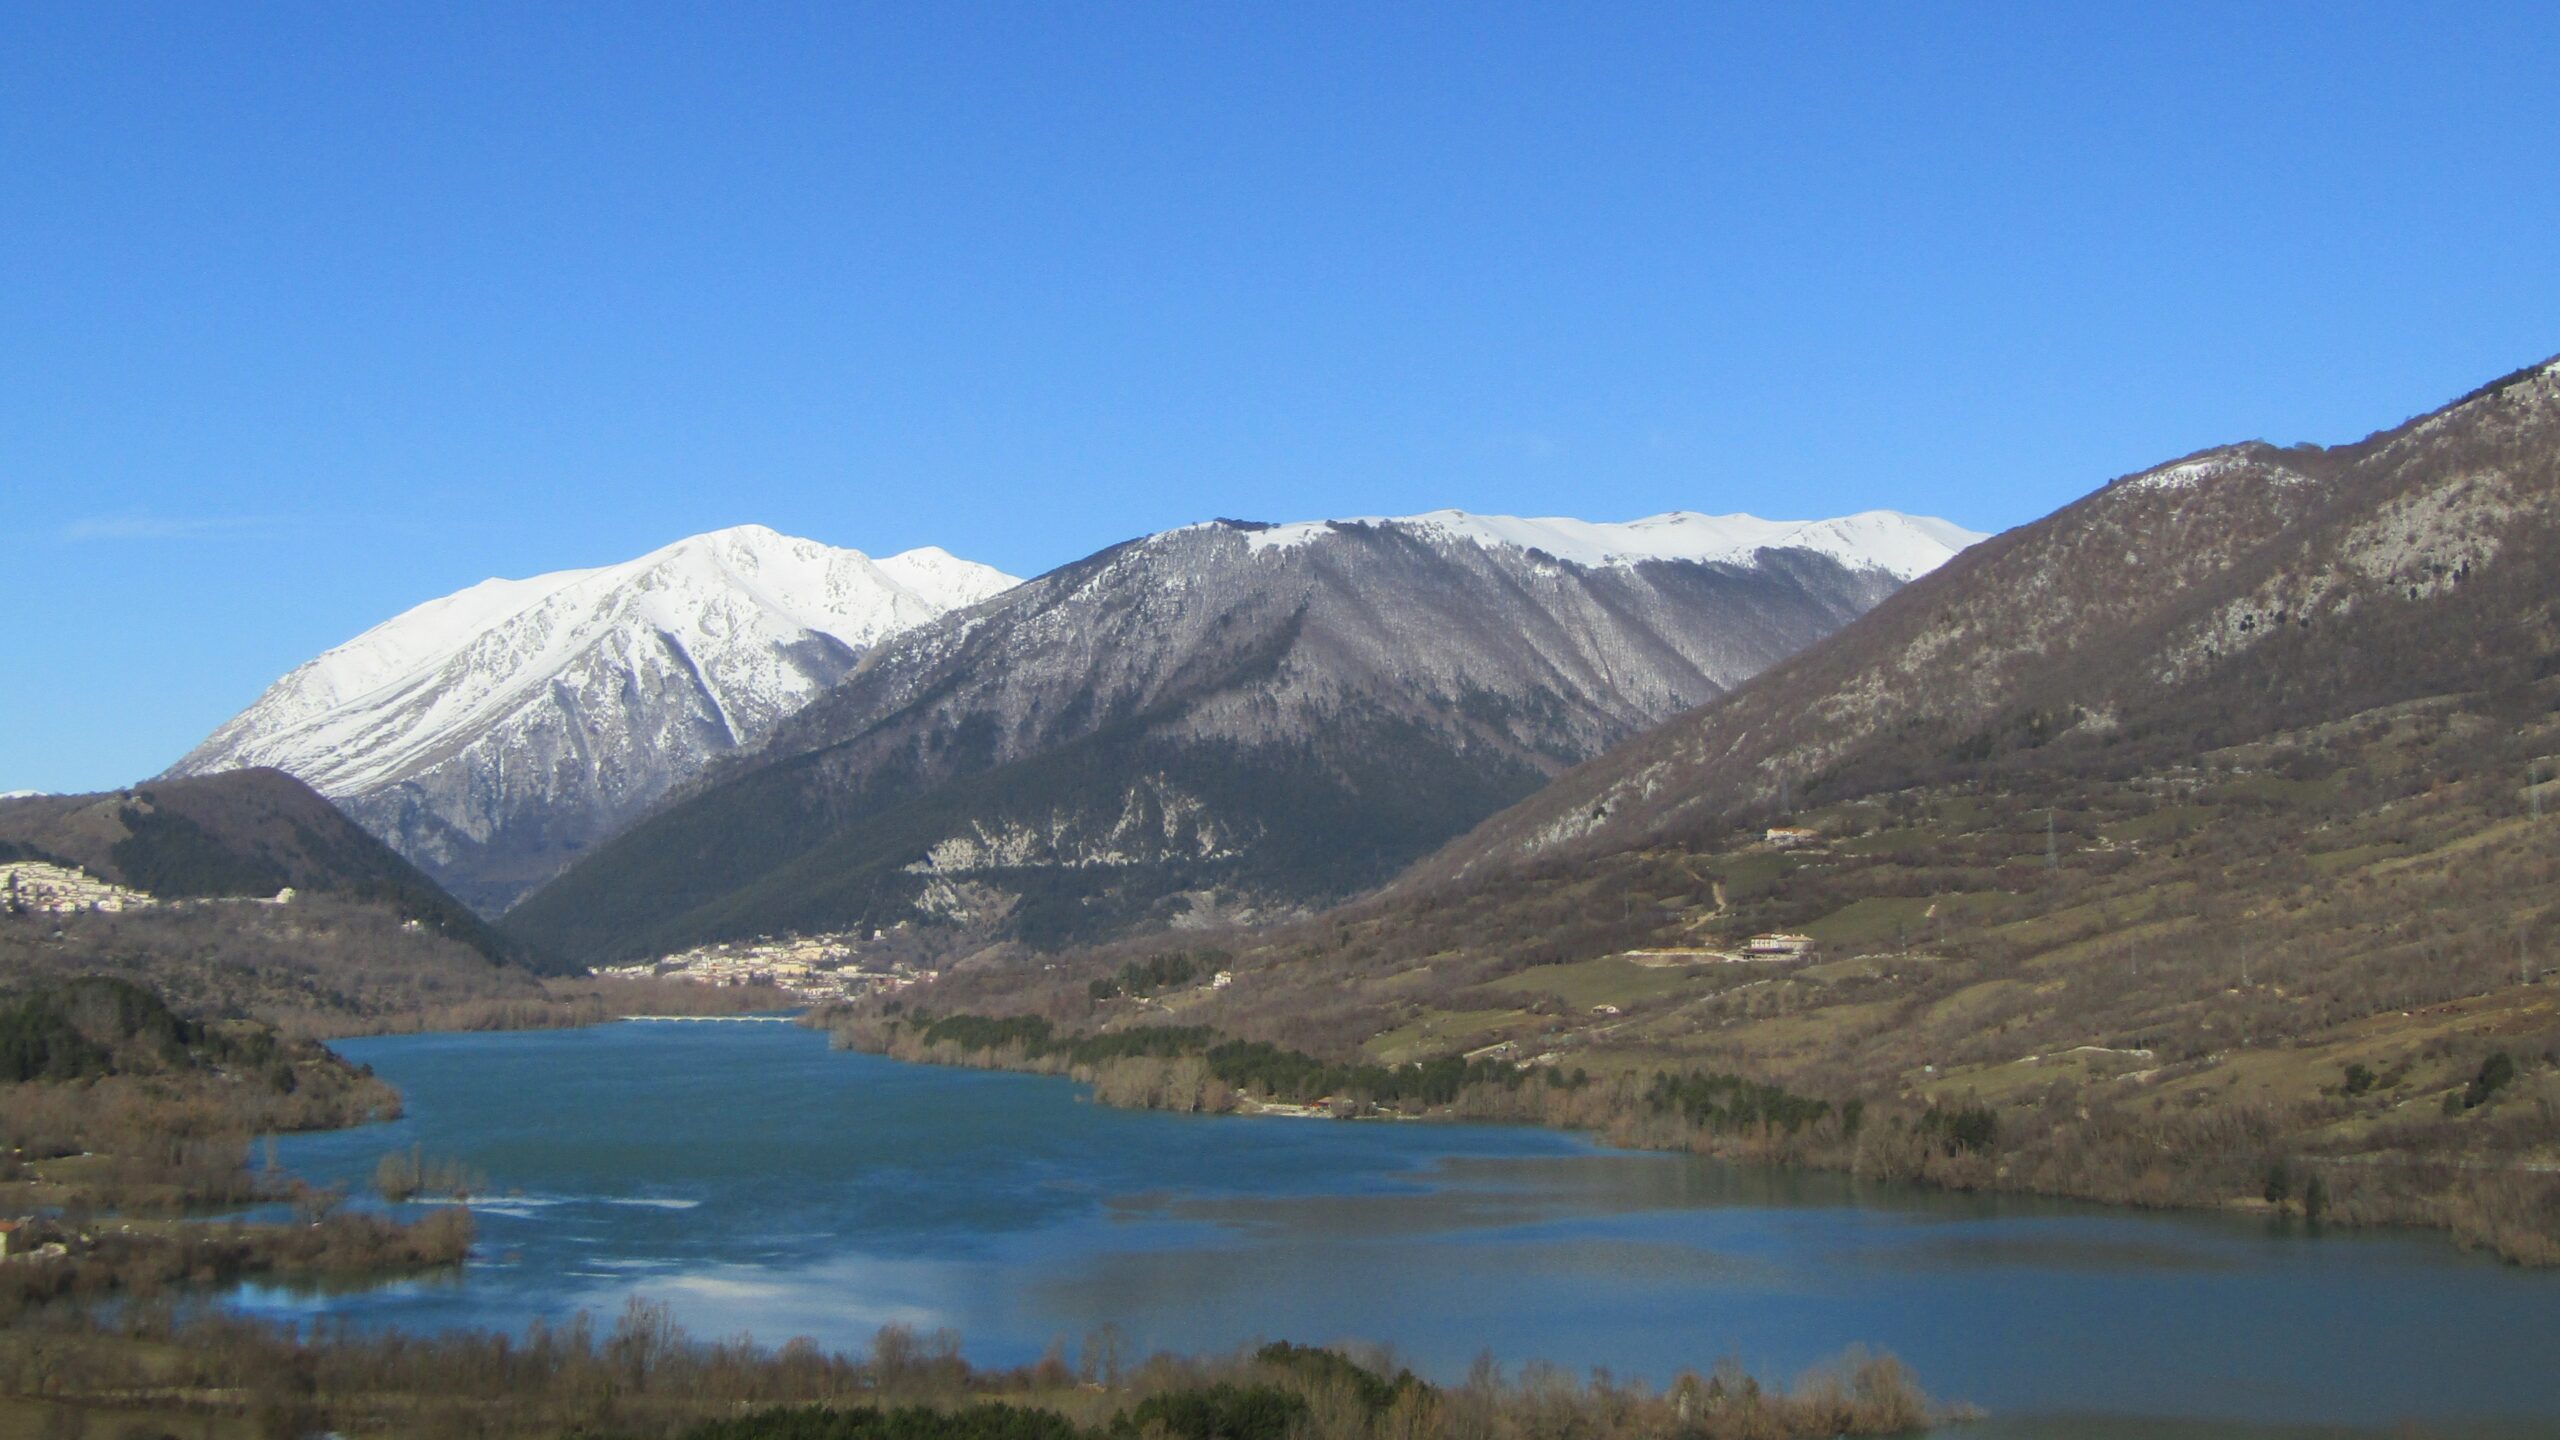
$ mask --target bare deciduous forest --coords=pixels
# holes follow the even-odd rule
[[[1459,1386],[1427,1385],[1385,1352],[1350,1354],[1280,1343],[1219,1357],[1137,1356],[1108,1328],[1017,1370],[978,1370],[961,1357],[958,1335],[888,1326],[861,1355],[825,1352],[804,1339],[771,1350],[744,1339],[707,1342],[687,1335],[663,1308],[636,1300],[607,1328],[585,1315],[515,1337],[465,1332],[428,1337],[328,1332],[300,1336],[256,1323],[135,1304],[112,1327],[64,1310],[1,1331],[0,1421],[48,1436],[188,1435],[230,1440],[288,1440],[326,1430],[482,1440],[555,1435],[705,1440],[1100,1440],[1293,1440],[1520,1440],[1566,1434],[1609,1440],[1669,1434],[1701,1440],[1789,1440],[1903,1433],[1945,1415],[1892,1357],[1850,1353],[1787,1384],[1757,1379],[1729,1360],[1679,1375],[1664,1389],[1532,1364],[1509,1376],[1486,1360]]]

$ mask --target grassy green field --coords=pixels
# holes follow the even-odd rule
[[[1604,957],[1581,962],[1531,969],[1488,983],[1484,989],[1507,993],[1551,996],[1568,1006],[1584,1010],[1603,1005],[1629,1007],[1670,998],[1695,989],[1710,977],[1702,973],[1704,966],[1645,966],[1620,957]]]

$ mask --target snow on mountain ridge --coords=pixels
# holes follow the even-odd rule
[[[509,707],[625,619],[639,618],[691,655],[702,647],[684,641],[699,628],[705,640],[786,645],[802,638],[791,630],[826,635],[857,651],[954,608],[1008,589],[1014,578],[929,547],[875,561],[863,554],[749,525],[689,537],[621,564],[488,580],[413,607],[296,668],[198,750],[239,751],[238,764],[276,764],[328,793],[366,789],[392,778],[407,759],[434,748],[447,731]],[[369,736],[374,716],[423,697],[427,713],[412,718],[403,736]]]
[[[1097,939],[1195,915],[1283,912],[1361,889],[1561,771],[1724,691],[1867,613],[1904,583],[1885,568],[1924,569],[1971,535],[1883,515],[1801,523],[1671,516],[1619,526],[1447,514],[1406,521],[1283,528],[1214,521],[1117,543],[872,650],[845,679],[777,726],[770,739],[590,853],[511,912],[519,934],[568,956],[618,959],[761,931],[913,923],[980,927],[974,939]],[[1735,556],[1731,562],[1604,563],[1628,554]]]
[[[948,609],[962,608],[985,599],[998,592],[985,589],[980,577],[990,573],[987,567],[957,557],[937,546],[922,546],[877,560],[876,566],[913,593]]]
[[[1343,525],[1395,526],[1437,539],[1466,541],[1490,548],[1533,549],[1583,568],[1630,566],[1654,560],[1747,563],[1762,549],[1807,549],[1852,565],[1882,569],[1905,581],[1929,572],[1959,551],[1987,537],[1941,519],[1879,510],[1820,520],[1770,520],[1744,513],[1717,516],[1681,510],[1624,522],[1592,522],[1569,517],[1487,516],[1446,508],[1413,516],[1295,522],[1247,532],[1248,543],[1256,552],[1304,545]]]

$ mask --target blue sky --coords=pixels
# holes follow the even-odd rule
[[[2349,440],[2560,349],[2559,8],[2545,6],[1091,5],[474,5],[18,5],[0,14],[0,638],[0,787],[101,788],[157,771],[292,665],[409,605],[485,577],[620,560],[688,533],[749,520],[882,554],[926,542],[1028,574],[1134,534],[1217,515],[1283,519],[1438,508],[1621,519],[1680,507],[1797,516],[1892,506],[1995,529],[2033,518],[2113,475],[2225,439]]]

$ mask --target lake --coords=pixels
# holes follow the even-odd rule
[[[956,1329],[973,1361],[1010,1365],[1113,1324],[1131,1349],[1221,1350],[1254,1339],[1386,1341],[1428,1376],[1456,1379],[1480,1352],[1660,1380],[1731,1354],[1765,1376],[1787,1377],[1856,1343],[1900,1354],[1935,1396],[1978,1402],[1995,1416],[1967,1437],[2310,1435],[2417,1419],[2448,1433],[2560,1434],[2560,1275],[2515,1271],[2424,1235],[2308,1234],[2277,1222],[1940,1193],[1601,1148],[1573,1135],[1527,1128],[1170,1115],[1103,1108],[1061,1079],[920,1066],[829,1050],[822,1035],[790,1025],[629,1023],[580,1030],[372,1038],[337,1046],[401,1087],[409,1113],[394,1124],[284,1139],[280,1158],[295,1174],[363,1189],[382,1154],[414,1144],[483,1173],[500,1196],[477,1203],[481,1255],[458,1276],[317,1297],[248,1288],[231,1303],[253,1313],[412,1328],[504,1328],[590,1309],[606,1324],[633,1294],[667,1302],[693,1333],[858,1348],[884,1322]]]

